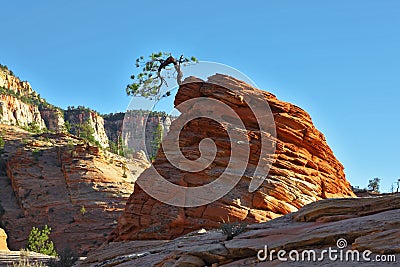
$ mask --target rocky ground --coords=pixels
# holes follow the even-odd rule
[[[71,135],[47,133],[36,135],[12,126],[0,125],[1,136],[5,143],[1,158],[0,190],[1,200],[0,205],[2,226],[8,235],[8,242],[10,250],[18,250],[26,244],[29,233],[33,226],[41,228],[46,225],[52,228],[51,238],[55,243],[57,249],[61,251],[69,247],[79,255],[83,255],[102,244],[115,226],[129,196],[132,192],[135,178],[149,164],[141,159],[130,162],[130,166],[137,166],[137,174],[131,176],[124,158],[114,155]]]
[[[150,240],[106,243],[99,249],[92,252],[84,262],[79,263],[79,266],[119,266],[156,266],[160,267],[175,266],[224,266],[228,267],[247,266],[369,266],[397,266],[400,261],[400,194],[389,194],[384,196],[363,198],[329,199],[319,201],[305,206],[298,211],[264,223],[248,225],[243,232],[230,240],[218,229],[191,233],[173,240]],[[277,259],[261,261],[256,257],[258,252],[268,246],[268,251],[284,249],[288,253],[292,250],[300,251],[314,249],[319,257],[322,250],[331,248],[340,251],[337,243],[340,238],[346,239],[347,244],[342,251],[354,250],[363,251],[369,250],[373,253],[368,257],[374,261],[361,263],[354,261],[345,261],[345,256],[341,262],[338,253],[338,260],[332,261],[326,256],[322,261],[282,262]],[[381,263],[374,260],[377,255],[394,255],[396,262]]]

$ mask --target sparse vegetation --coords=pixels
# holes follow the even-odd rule
[[[374,178],[370,180],[369,181],[368,185],[368,189],[374,192],[375,192],[379,193],[380,183],[381,179],[377,177],[375,178]]]
[[[81,206],[80,212],[82,215],[83,217],[87,212],[87,211],[85,207],[83,206]]]
[[[0,153],[1,155],[4,151],[5,143],[5,141],[1,135],[0,138]]]
[[[156,157],[158,150],[161,144],[164,131],[164,129],[161,123],[159,123],[156,128],[154,132],[153,140],[152,141],[152,149],[150,157],[151,161],[154,161]]]
[[[223,219],[223,222],[220,227],[221,231],[222,229],[223,234],[227,236],[227,240],[230,240],[234,237],[238,235],[243,232],[246,228],[248,223],[235,221],[236,222],[230,222],[229,219],[226,223]]]
[[[98,146],[99,147],[101,147],[101,144],[95,139],[94,134],[95,132],[89,121],[90,120],[88,120],[83,123],[77,124],[74,125],[75,130],[75,134],[79,137],[82,138],[87,141]]]
[[[179,86],[182,82],[183,74],[181,69],[181,65],[185,65],[198,62],[195,57],[187,58],[182,55],[178,58],[173,57],[171,53],[163,52],[159,52],[157,53],[152,53],[146,60],[144,56],[137,57],[135,64],[136,68],[141,68],[141,72],[136,75],[130,75],[133,82],[126,87],[126,91],[127,95],[140,96],[151,99],[159,99],[170,95],[169,91],[162,95],[160,95],[160,90],[163,84],[166,84],[166,78],[175,78]],[[174,68],[167,68],[172,64]]]
[[[71,133],[71,125],[69,121],[65,121],[64,124],[64,131],[68,133]]]
[[[18,262],[13,262],[12,265],[6,265],[9,267],[44,267],[47,265],[45,265],[41,262],[36,262],[38,261],[32,262],[30,261],[29,256],[29,252],[23,249],[21,249],[20,252],[20,254]]]
[[[41,231],[38,227],[33,227],[29,235],[28,239],[27,250],[34,252],[40,253],[51,256],[57,256],[56,250],[54,246],[54,243],[50,240],[51,228],[46,225],[45,225],[43,229]]]
[[[41,155],[41,151],[37,148],[36,148],[32,151],[32,155],[35,161],[39,161],[39,159]]]
[[[32,133],[36,133],[37,134],[45,131],[43,130],[45,129],[41,129],[39,125],[34,121],[27,124],[29,125],[26,126],[21,126],[21,128]]]

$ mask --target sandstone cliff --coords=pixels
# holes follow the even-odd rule
[[[127,203],[124,214],[119,220],[118,225],[109,237],[109,241],[118,241],[146,239],[171,239],[204,227],[209,228],[217,227],[222,220],[256,222],[264,222],[297,210],[307,204],[324,198],[341,197],[355,197],[345,177],[342,165],[335,157],[325,140],[324,135],[315,128],[309,115],[299,107],[279,100],[272,94],[259,90],[228,76],[216,75],[209,78],[208,82],[194,80],[181,86],[175,99],[175,106],[187,100],[198,96],[220,100],[232,108],[245,123],[251,152],[246,171],[236,187],[223,197],[210,204],[194,208],[180,208],[161,203],[148,195],[136,183],[134,191]],[[191,187],[207,184],[218,178],[228,164],[230,143],[224,128],[205,118],[199,118],[188,123],[179,134],[179,143],[185,156],[192,159],[199,155],[198,145],[202,138],[213,138],[217,148],[217,157],[207,170],[189,173],[176,168],[169,163],[161,147],[154,164],[157,171],[170,182]],[[266,132],[261,132],[255,119],[246,103],[243,103],[243,99],[255,98],[265,102],[257,108],[263,108],[268,103],[272,111],[276,127],[276,151],[274,155],[260,155],[260,139],[270,135]],[[250,194],[248,190],[256,164],[261,160],[270,161],[271,157],[275,159],[267,178],[256,191]],[[197,112],[196,107],[188,106],[181,111],[182,115],[171,124],[171,130],[175,127],[175,123],[183,116]],[[144,181],[151,179],[152,172],[149,168],[138,178]],[[237,129],[237,125],[227,124],[226,128]],[[241,95],[235,95],[231,91],[235,87]],[[167,134],[166,142],[170,141]]]
[[[0,123],[12,125],[28,126],[30,124],[34,123],[40,128],[46,128],[45,123],[40,114],[38,103],[40,103],[40,99],[36,93],[32,89],[29,83],[21,80],[13,75],[11,75],[12,73],[6,69],[0,67]]]
[[[135,151],[147,150],[150,156],[155,156],[159,147],[154,145],[156,141],[156,135],[153,133],[157,132],[157,127],[160,127],[159,130],[164,137],[168,133],[171,122],[174,119],[167,115],[159,112],[153,112],[137,110],[132,110],[125,113],[119,113],[104,115],[104,126],[109,140],[115,144],[123,145]],[[123,144],[118,144],[122,142],[126,142]],[[127,131],[126,128],[130,128]]]
[[[70,123],[71,127],[71,133],[79,136],[79,126],[81,125],[88,124],[93,130],[93,137],[103,148],[107,148],[109,146],[108,139],[106,132],[104,128],[104,121],[103,117],[96,112],[90,109],[82,107],[75,108],[70,108],[64,112],[64,119]]]
[[[1,200],[0,205],[2,212],[0,218],[1,226],[8,232],[9,249],[18,250],[26,244],[29,233],[33,225],[40,228],[47,224],[53,229],[51,236],[59,252],[68,246],[81,255],[98,246],[105,241],[108,234],[115,226],[127,199],[132,191],[135,177],[130,175],[126,167],[125,159],[116,155],[106,152],[74,136],[62,133],[57,134],[49,133],[35,135],[13,126],[0,125],[1,138],[6,142],[1,156],[0,191]],[[137,176],[147,165],[141,160],[129,162],[137,165]]]
[[[327,199],[312,203],[302,208],[298,211],[264,223],[248,225],[241,234],[228,241],[222,231],[218,229],[208,231],[194,232],[173,240],[150,240],[110,243],[93,252],[80,266],[158,266],[184,266],[201,267],[205,266],[244,267],[250,266],[257,267],[280,266],[324,266],[328,267],[345,266],[397,266],[400,259],[399,231],[400,219],[400,194],[392,194],[378,197],[338,199]],[[304,250],[314,250],[319,260],[308,260],[291,262],[288,255],[291,250],[295,250],[301,254]],[[354,260],[339,260],[341,250],[345,256],[348,250],[357,250],[361,253],[368,250],[373,253],[368,256],[372,261],[365,261],[360,254],[360,261]],[[260,261],[257,257],[258,252],[265,249],[265,245],[269,254],[275,252],[273,260]],[[277,252],[282,249],[287,253],[280,256],[288,259],[288,261],[278,261]],[[330,260],[328,253],[321,252],[330,248],[337,251],[330,255],[337,260]],[[379,262],[375,260],[376,255],[381,258],[391,259],[391,262]],[[340,249],[337,244],[342,244]]]
[[[65,123],[65,119],[72,127],[72,132],[75,133],[76,125],[88,122],[93,129],[93,137],[104,148],[108,148],[108,138],[105,131],[103,118],[93,111],[86,108],[80,107],[65,111],[48,103],[37,94],[32,88],[28,82],[22,81],[6,68],[0,66],[0,123],[10,125],[36,127],[43,130],[45,129],[56,132],[61,132],[66,130]]]

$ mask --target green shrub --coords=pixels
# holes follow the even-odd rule
[[[46,225],[45,224],[44,229],[40,230],[36,227],[33,227],[29,235],[28,239],[28,243],[26,248],[30,251],[52,256],[57,256],[56,249],[55,251],[54,243],[50,240],[49,236],[51,233],[51,228],[50,228]]]

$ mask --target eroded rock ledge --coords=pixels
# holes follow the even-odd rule
[[[298,211],[264,223],[249,225],[243,233],[228,241],[221,231],[216,229],[200,234],[195,232],[170,241],[164,240],[151,240],[120,242],[115,242],[103,245],[101,249],[93,252],[81,266],[195,266],[224,266],[228,267],[247,266],[309,266],[310,262],[298,262],[293,265],[275,260],[271,262],[260,262],[257,258],[257,252],[267,245],[269,251],[283,249],[287,251],[296,250],[314,249],[317,253],[329,248],[338,249],[336,243],[339,238],[344,238],[347,242],[347,246],[344,250],[350,249],[362,251],[367,250],[373,251],[370,259],[374,259],[375,255],[392,255],[396,256],[396,262],[386,263],[383,266],[396,266],[400,260],[400,200],[400,194],[392,194],[378,197],[335,199],[322,200],[305,206]],[[322,261],[317,262],[315,266],[356,266],[357,262],[331,261],[327,257]],[[376,262],[363,262],[363,266],[382,266]]]

